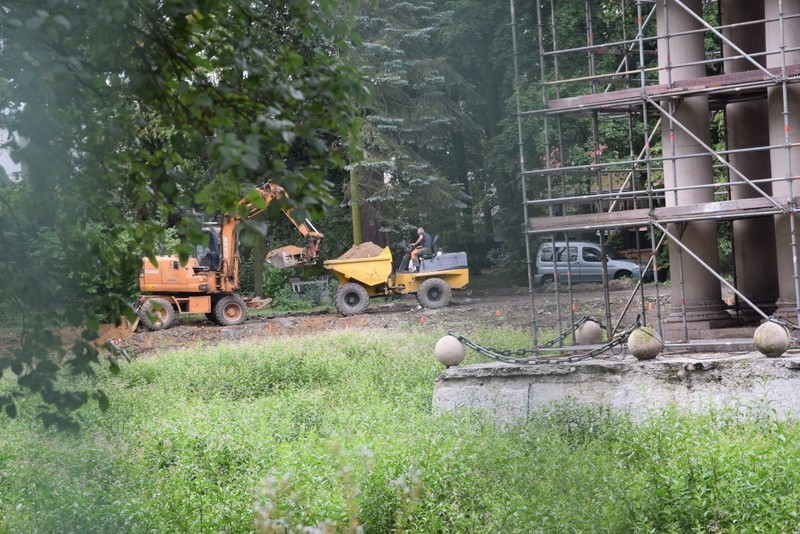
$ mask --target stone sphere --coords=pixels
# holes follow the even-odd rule
[[[448,335],[441,338],[435,345],[435,356],[444,366],[448,367],[457,365],[465,358],[465,348],[459,339],[452,335]]]
[[[598,344],[602,342],[603,334],[603,330],[600,324],[592,320],[588,320],[578,327],[575,332],[575,337],[576,343],[581,345]]]
[[[790,346],[791,338],[789,331],[785,326],[769,321],[760,325],[756,330],[753,338],[756,349],[767,357],[778,357],[785,353]]]
[[[652,327],[641,327],[636,329],[629,335],[627,343],[629,351],[639,360],[646,360],[653,359],[660,353],[664,346],[663,342],[657,332]]]

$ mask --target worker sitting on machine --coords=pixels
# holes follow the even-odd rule
[[[412,249],[410,252],[410,259],[408,267],[408,272],[416,272],[419,267],[419,263],[418,258],[420,254],[432,254],[433,240],[430,234],[426,232],[422,226],[417,229],[418,239],[411,245]]]

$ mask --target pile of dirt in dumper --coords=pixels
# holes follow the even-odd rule
[[[381,247],[372,242],[365,242],[363,243],[352,247],[342,255],[335,259],[340,260],[360,259],[376,257],[383,251],[383,247]]]

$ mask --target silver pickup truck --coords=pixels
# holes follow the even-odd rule
[[[547,242],[541,245],[536,257],[536,273],[534,278],[535,284],[547,284],[557,280],[561,283],[566,283],[569,276],[572,282],[603,282],[601,249],[599,245],[595,243],[578,241],[569,241],[569,251],[565,242],[555,242],[555,249],[552,242]],[[644,282],[653,281],[653,272],[650,268],[642,275],[645,266],[624,258],[611,248],[604,248],[608,277],[610,279],[618,279],[627,277],[642,278]]]

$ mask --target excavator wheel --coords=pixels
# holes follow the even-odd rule
[[[247,314],[247,308],[245,302],[237,295],[231,294],[223,297],[215,304],[213,312],[217,323],[224,326],[238,325],[245,321]]]
[[[359,284],[350,282],[338,288],[334,296],[334,302],[336,307],[339,312],[346,316],[355,315],[362,313],[367,308],[369,300],[369,296],[365,288]]]
[[[421,286],[416,296],[418,301],[424,308],[433,309],[441,308],[445,306],[449,303],[452,293],[451,287],[443,280],[439,278],[428,278]]]
[[[139,314],[141,323],[151,331],[155,331],[169,328],[174,320],[174,310],[171,304],[167,300],[159,298],[152,298],[144,302],[140,309]]]

